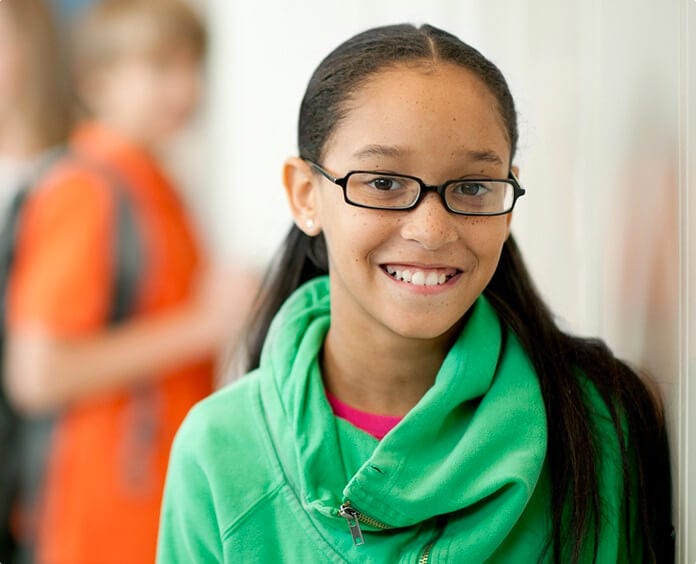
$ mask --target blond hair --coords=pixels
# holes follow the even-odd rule
[[[72,36],[72,53],[74,70],[80,78],[96,70],[100,70],[123,57],[132,54],[161,54],[176,46],[183,45],[191,48],[198,59],[203,58],[207,44],[207,36],[204,24],[192,8],[180,0],[102,0],[87,9],[74,28]]]
[[[53,13],[44,0],[14,0],[1,3],[0,7],[10,19],[11,25],[15,26],[19,33],[24,63],[26,81],[23,87],[23,95],[18,108],[38,145],[37,150],[45,149],[65,141],[72,123],[72,101],[64,49],[60,39]]]

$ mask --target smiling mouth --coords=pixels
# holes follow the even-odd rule
[[[446,284],[452,278],[459,274],[461,271],[455,268],[422,268],[413,266],[393,265],[388,264],[382,266],[384,271],[395,280],[418,286],[438,286]]]

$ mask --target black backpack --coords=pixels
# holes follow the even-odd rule
[[[27,420],[13,408],[7,398],[3,383],[3,354],[6,325],[6,307],[7,287],[16,249],[22,213],[33,186],[51,171],[56,162],[65,159],[75,159],[83,166],[95,171],[103,178],[107,179],[115,200],[116,218],[113,251],[115,280],[113,286],[112,305],[109,323],[113,326],[128,317],[135,299],[143,261],[141,244],[131,203],[124,183],[118,173],[66,149],[59,149],[48,156],[40,166],[30,181],[21,188],[13,199],[6,217],[0,218],[0,563],[10,563],[17,557],[19,549],[10,531],[10,516],[21,494],[23,501],[38,490],[43,479],[43,471],[53,426],[53,417]]]

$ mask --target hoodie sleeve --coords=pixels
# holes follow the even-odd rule
[[[174,442],[170,458],[160,519],[157,556],[157,564],[190,563],[208,563],[223,562],[223,553],[221,535],[211,485],[203,466],[201,457],[196,448],[200,442],[189,414],[189,420],[184,422]]]

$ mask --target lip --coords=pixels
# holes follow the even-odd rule
[[[434,264],[394,262],[386,262],[379,265],[380,269],[387,278],[393,283],[404,289],[416,294],[429,296],[446,292],[452,288],[460,279],[463,272],[461,269],[450,265],[438,264]],[[411,270],[436,271],[448,273],[449,277],[445,283],[430,286],[424,285],[417,285],[401,280],[394,278],[387,270],[387,266],[396,267],[401,270],[409,269]]]

